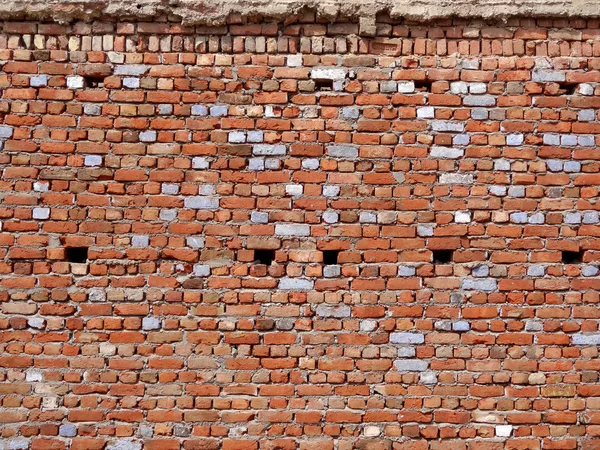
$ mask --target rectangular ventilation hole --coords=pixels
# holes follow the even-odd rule
[[[562,251],[562,262],[565,264],[574,264],[581,263],[583,259],[583,251]]]
[[[426,80],[414,80],[414,83],[415,91],[420,92],[431,92],[431,89],[432,81]]]
[[[88,258],[88,247],[66,247],[65,252],[67,261],[73,263],[83,263],[87,262]]]
[[[433,262],[436,264],[444,264],[451,263],[453,258],[453,250],[432,250],[433,258]]]
[[[328,265],[334,265],[338,264],[338,259],[339,251],[337,250],[324,250],[323,253],[323,264]]]
[[[561,82],[563,83],[559,83],[559,94],[562,95],[576,95],[579,84],[578,83],[566,82]]]
[[[104,77],[92,76],[84,76],[85,84],[86,87],[91,88],[103,88],[104,86]]]
[[[274,261],[275,255],[275,251],[273,250],[254,250],[254,264],[260,264],[269,265]]]
[[[333,79],[314,79],[315,85],[315,90],[318,91],[333,91]]]

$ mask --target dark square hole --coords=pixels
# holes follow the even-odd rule
[[[273,250],[255,250],[254,253],[254,263],[259,264],[270,265],[273,261],[275,257],[275,251]]]
[[[559,93],[563,95],[576,95],[577,93],[577,89],[579,85],[578,83],[566,82],[561,82],[563,83],[559,83]]]
[[[453,250],[432,250],[433,256],[433,262],[436,264],[444,264],[451,263],[452,261],[453,254]]]
[[[333,91],[333,80],[331,79],[314,79],[315,85],[315,90],[320,91]]]
[[[337,250],[324,250],[323,253],[323,264],[328,265],[334,265],[338,264],[338,259],[339,251]]]
[[[415,91],[422,92],[431,92],[431,89],[432,81],[426,80],[414,80]]]
[[[103,88],[104,86],[104,77],[90,76],[85,76],[84,78],[85,82],[85,86],[89,88]]]
[[[565,264],[574,264],[581,263],[583,259],[583,251],[562,251],[562,262]]]
[[[85,263],[88,258],[88,247],[66,247],[65,250],[67,260],[72,263]]]

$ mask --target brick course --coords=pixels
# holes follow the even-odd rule
[[[296,24],[246,23],[234,16],[226,27],[186,26],[176,23],[72,23],[3,22],[0,37],[0,449],[213,450],[519,450],[600,448],[599,319],[600,145],[600,20],[512,19],[502,26],[451,19],[428,25],[382,21],[369,37],[354,23],[322,23],[307,13]]]

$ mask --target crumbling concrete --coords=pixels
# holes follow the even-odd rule
[[[463,18],[503,20],[513,17],[554,17],[587,18],[600,17],[600,0],[442,0],[274,0],[174,0],[170,1],[158,0],[7,0],[0,3],[0,12],[3,18],[10,20],[31,19],[48,20],[64,23],[80,20],[110,19],[115,20],[148,20],[168,17],[189,24],[221,25],[225,23],[229,16],[247,17],[260,16],[269,21],[292,22],[307,12],[315,12],[319,18],[330,21],[342,19],[365,20],[379,14],[389,14],[393,19],[404,18],[413,21],[424,21],[452,17]]]

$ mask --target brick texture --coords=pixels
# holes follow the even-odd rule
[[[0,449],[147,450],[592,450],[600,448],[599,320],[600,184],[600,20],[512,20],[503,25],[446,21],[428,25],[382,22],[364,31],[355,23],[323,23],[308,14],[290,25],[235,20],[223,27],[188,27],[175,23],[1,23],[0,48]]]

